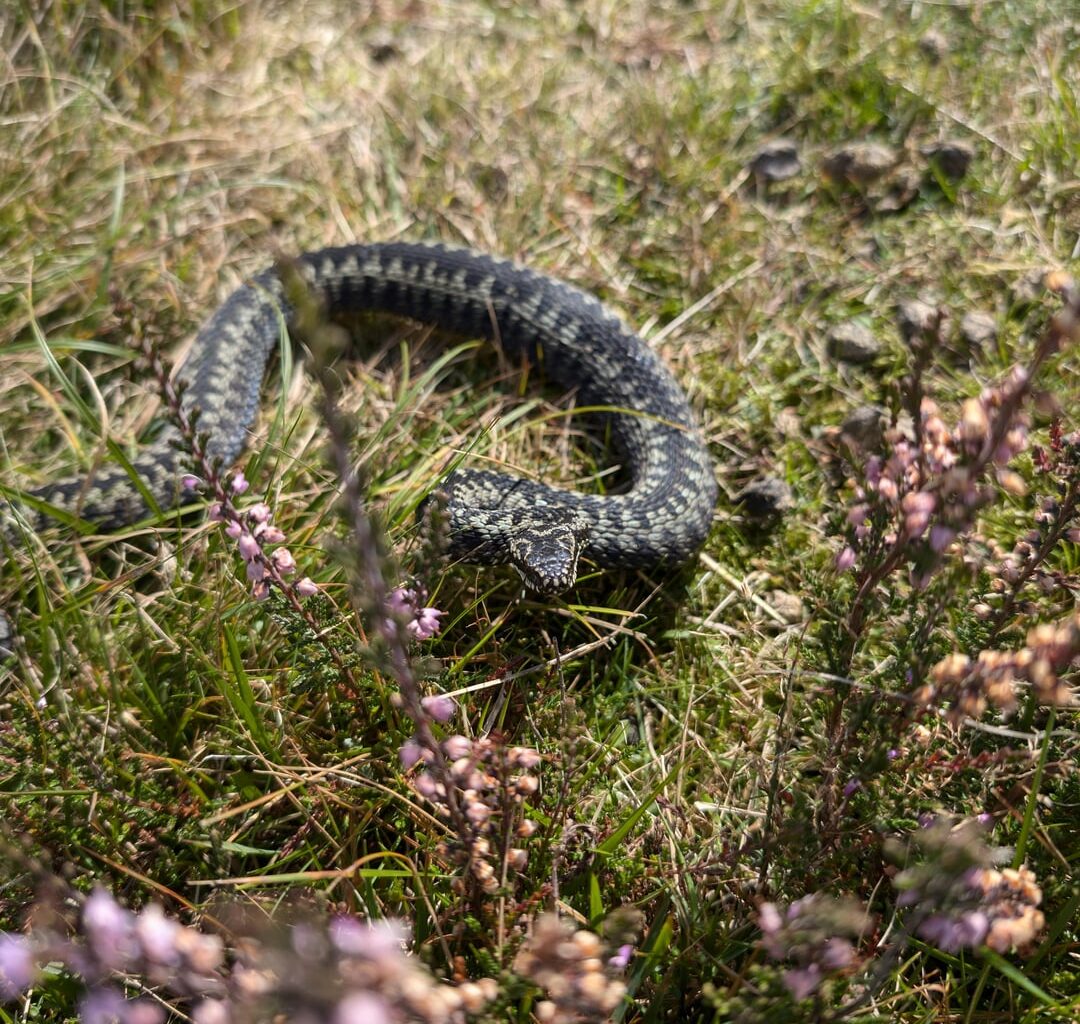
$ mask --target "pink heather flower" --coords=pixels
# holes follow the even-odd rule
[[[634,951],[634,946],[631,944],[623,944],[618,950],[608,961],[609,966],[616,970],[624,970],[629,963]]]
[[[441,795],[445,795],[445,788],[427,771],[416,776],[413,782],[414,787],[419,794],[427,799],[432,800]]]
[[[251,521],[257,523],[264,523],[270,518],[271,510],[269,506],[262,501],[251,506],[245,510],[246,514]]]
[[[345,996],[338,1005],[333,1015],[333,1024],[393,1024],[394,1019],[384,999],[369,992],[357,991]]]
[[[407,770],[422,759],[423,749],[415,737],[406,741],[399,749],[399,756],[403,769]]]
[[[233,493],[237,495],[243,494],[248,490],[250,485],[244,475],[243,471],[238,471],[231,480],[230,486]]]
[[[22,937],[7,933],[0,933],[0,1002],[14,999],[32,983],[36,970],[36,964],[28,942]]]
[[[759,927],[763,933],[770,934],[779,930],[782,926],[782,918],[776,905],[772,903],[763,903],[759,909]]]
[[[951,528],[938,524],[931,527],[929,537],[929,544],[932,551],[939,553],[945,550],[952,542],[956,536],[956,531]]]
[[[245,532],[239,537],[238,546],[241,556],[247,561],[252,561],[260,552],[261,548],[255,537],[251,533]]]
[[[99,959],[111,968],[122,969],[137,952],[137,946],[134,935],[134,915],[119,905],[105,889],[95,888],[83,905],[83,926],[93,948]]]
[[[254,598],[259,601],[266,600],[270,594],[270,582],[264,579],[253,583],[252,592]]]
[[[214,502],[209,506],[208,513],[208,517],[211,521],[218,522],[223,522],[225,518],[223,507],[220,502]]]
[[[392,919],[385,919],[363,922],[350,917],[340,916],[331,921],[329,928],[331,941],[340,952],[350,956],[358,956],[376,960],[385,959],[403,955],[409,936],[409,929],[403,922]]]
[[[237,520],[230,520],[225,527],[225,532],[230,538],[237,539],[245,532],[242,524]]]
[[[246,573],[247,579],[251,582],[260,582],[266,577],[266,568],[262,560],[248,562],[246,566]]]
[[[452,761],[456,761],[472,753],[472,741],[462,735],[454,735],[443,741],[443,749],[445,756]]]
[[[231,1017],[228,1005],[223,1001],[215,999],[205,999],[196,1005],[191,1014],[191,1018],[194,1024],[230,1024]]]
[[[416,614],[416,604],[417,596],[415,591],[411,588],[397,587],[387,595],[386,606],[388,611],[403,618],[410,618]]]
[[[192,474],[186,474],[181,477],[181,485],[185,490],[194,491],[200,486],[201,482],[200,478]]]
[[[836,556],[836,567],[838,571],[845,572],[853,568],[856,561],[856,552],[852,547],[847,546]]]
[[[164,965],[171,965],[177,963],[180,957],[176,942],[180,929],[178,922],[166,916],[160,905],[152,903],[140,912],[135,921],[135,932],[145,956],[156,963]]]
[[[279,572],[283,575],[287,575],[295,572],[297,567],[294,557],[287,548],[277,548],[272,552],[271,559]]]
[[[850,779],[844,786],[842,791],[845,798],[852,796],[855,792],[861,788],[861,782],[856,779]]]
[[[866,520],[869,510],[869,506],[864,503],[853,506],[849,511],[847,515],[847,520],[849,524],[856,527],[862,525]]]
[[[286,539],[286,534],[279,528],[272,524],[257,524],[252,533],[264,543],[273,544],[283,543]]]
[[[421,703],[424,711],[434,720],[442,724],[449,722],[456,712],[457,706],[453,698],[446,695],[434,695],[422,698]]]
[[[304,597],[311,596],[318,592],[318,586],[308,577],[304,577],[295,584],[295,589],[297,593]]]
[[[439,618],[446,613],[434,608],[426,607],[419,610],[415,619],[407,624],[407,628],[417,639],[424,640],[431,638],[439,632],[440,628]]]
[[[817,990],[822,980],[822,972],[820,966],[814,962],[803,968],[792,969],[785,971],[782,977],[782,981],[795,1000],[800,1001],[808,998]]]

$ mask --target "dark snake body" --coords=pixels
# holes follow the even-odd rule
[[[546,377],[576,390],[582,404],[605,407],[605,419],[631,481],[625,493],[608,496],[587,495],[488,471],[458,469],[445,480],[452,556],[479,564],[514,564],[533,588],[550,594],[573,584],[578,553],[599,567],[643,568],[683,563],[700,547],[708,530],[717,492],[710,462],[685,397],[667,369],[645,343],[592,296],[542,274],[482,254],[436,245],[389,243],[330,248],[302,255],[297,265],[330,314],[371,310],[403,315],[467,337],[494,338],[506,353],[540,362]],[[198,430],[209,434],[209,452],[230,464],[242,451],[257,415],[265,366],[288,316],[281,283],[271,269],[233,293],[200,331],[178,375],[188,383],[183,404],[200,409]],[[122,467],[108,466],[91,479],[68,479],[32,492],[48,503],[107,529],[134,523],[150,513],[145,498]],[[133,459],[133,467],[160,508],[176,505],[182,456],[174,447],[174,429]]]

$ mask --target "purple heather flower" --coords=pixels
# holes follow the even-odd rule
[[[246,575],[248,580],[254,583],[261,582],[266,575],[266,569],[265,564],[261,561],[248,561],[246,568]]]
[[[192,474],[186,474],[181,477],[181,486],[186,490],[193,491],[199,488],[201,482],[200,478]]]
[[[0,1002],[15,998],[32,983],[36,968],[35,961],[28,941],[20,936],[7,933],[0,933]]]
[[[633,955],[634,947],[632,944],[623,944],[618,950],[608,961],[609,966],[616,970],[624,970],[628,965]]]
[[[861,782],[856,779],[851,779],[843,786],[843,796],[847,798],[853,795],[857,790],[861,788]]]
[[[782,982],[796,1000],[800,1001],[808,998],[817,990],[822,980],[822,972],[820,966],[814,962],[805,967],[787,970],[782,977]]]
[[[253,597],[259,601],[266,600],[270,594],[270,585],[268,580],[261,580],[254,583],[252,590]]]
[[[256,525],[253,531],[254,535],[264,543],[273,544],[283,543],[286,539],[285,533],[275,525],[266,523]]]
[[[294,557],[287,548],[277,548],[272,552],[271,559],[278,571],[283,575],[288,575],[294,573],[297,567]]]
[[[892,748],[887,751],[886,756],[889,761],[894,760],[900,756],[900,751],[896,748]]]
[[[443,750],[446,757],[453,761],[457,760],[468,755],[472,752],[472,741],[462,735],[458,734],[447,738],[443,743]]]
[[[857,555],[853,547],[847,546],[836,556],[836,567],[838,571],[845,572],[851,569],[855,564]]]
[[[433,719],[442,724],[449,722],[456,712],[457,706],[453,698],[442,694],[422,698],[421,704],[425,712]]]
[[[224,509],[220,502],[213,502],[208,509],[208,517],[211,521],[218,522],[223,522],[225,519]]]
[[[936,553],[940,553],[952,543],[956,536],[956,531],[951,528],[938,524],[931,527],[929,537],[930,549]]]
[[[304,577],[295,584],[295,591],[302,596],[311,596],[318,592],[318,586],[308,577]]]
[[[138,952],[134,932],[135,917],[116,902],[112,895],[103,889],[96,888],[86,900],[83,909],[83,925],[97,958],[110,968],[121,969]]]
[[[397,587],[387,595],[386,604],[387,610],[394,614],[403,618],[408,618],[414,616],[416,612],[416,593],[412,588]]]
[[[270,507],[265,502],[258,502],[245,510],[246,514],[251,521],[257,523],[264,523],[269,520],[271,513]]]
[[[417,639],[424,640],[431,638],[438,633],[440,628],[439,619],[445,612],[428,606],[420,609],[415,620],[407,624],[407,628]]]
[[[238,545],[241,556],[247,561],[252,561],[260,552],[261,548],[255,537],[251,533],[243,532],[238,540]]]
[[[329,928],[331,941],[338,950],[346,955],[378,960],[404,955],[404,949],[409,937],[409,930],[402,922],[392,919],[383,919],[372,921],[360,921],[351,917],[340,916],[331,921]]]
[[[119,990],[111,985],[90,989],[79,1002],[79,1013],[81,1024],[145,1024],[160,1024],[165,1018],[165,1012],[163,1008],[146,1000],[127,1001]]]
[[[392,1024],[393,1020],[388,1006],[384,999],[369,992],[357,991],[347,995],[339,1002],[333,1017],[333,1024]]]
[[[398,749],[399,756],[403,769],[407,770],[422,759],[423,749],[414,736],[407,741]]]
[[[160,905],[150,904],[141,911],[135,922],[135,933],[141,945],[143,953],[147,958],[159,964],[170,965],[177,963],[181,957],[175,942],[182,927],[174,920],[166,916]]]
[[[243,471],[238,471],[231,480],[230,487],[233,493],[238,495],[242,494],[248,490],[250,485],[244,475]]]
[[[230,1024],[231,1016],[228,1004],[223,1001],[215,999],[205,999],[194,1007],[191,1017],[194,1024]]]
[[[245,533],[244,528],[240,521],[233,519],[228,522],[225,527],[225,533],[231,538],[236,539]]]

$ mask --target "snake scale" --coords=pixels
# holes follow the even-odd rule
[[[580,493],[486,470],[456,468],[440,486],[447,496],[450,556],[475,564],[513,564],[529,588],[548,596],[574,584],[580,556],[599,568],[643,568],[684,563],[701,545],[709,527],[717,494],[711,463],[684,394],[668,370],[644,342],[593,296],[541,273],[480,253],[434,244],[380,243],[322,249],[299,256],[297,266],[330,315],[371,310],[401,315],[463,336],[492,339],[508,354],[540,362],[546,378],[575,389],[583,404],[600,406],[630,483],[623,493],[602,496]],[[265,367],[280,337],[281,314],[290,315],[277,274],[269,269],[235,291],[201,329],[178,376],[187,382],[184,406],[199,409],[199,431],[209,433],[209,452],[229,464],[240,455],[257,415]],[[108,530],[133,523],[150,513],[145,496],[124,468],[107,464],[91,479],[71,478],[28,492],[46,503]],[[131,461],[146,491],[161,509],[176,505],[182,460],[171,428]],[[44,517],[30,513],[31,526],[40,527]]]

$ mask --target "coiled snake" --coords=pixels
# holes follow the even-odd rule
[[[370,310],[398,314],[466,336],[493,339],[510,355],[541,361],[546,377],[575,388],[584,403],[606,409],[602,415],[625,462],[629,484],[624,493],[605,496],[583,494],[485,470],[457,469],[445,480],[450,556],[478,564],[513,564],[531,589],[552,595],[575,583],[579,555],[601,568],[679,565],[701,546],[710,523],[717,492],[711,465],[684,394],[656,355],[591,295],[544,275],[486,255],[439,245],[387,243],[324,249],[301,256],[296,265],[332,314]],[[183,404],[200,409],[199,430],[209,433],[209,453],[230,464],[241,452],[257,413],[264,368],[280,336],[280,315],[288,315],[278,277],[271,269],[233,293],[200,331],[178,375],[188,382]],[[150,512],[144,495],[123,467],[106,466],[91,480],[72,478],[28,493],[107,529],[136,522]],[[132,461],[146,491],[162,509],[177,504],[181,454],[175,449],[175,431],[168,431]],[[29,512],[30,524],[38,528],[44,518]]]

